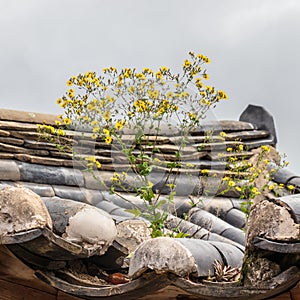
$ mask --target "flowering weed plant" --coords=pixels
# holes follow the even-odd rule
[[[127,159],[125,171],[115,170],[111,179],[111,192],[117,194],[121,192],[134,191],[144,203],[143,209],[137,207],[130,211],[137,216],[142,216],[150,221],[153,237],[165,235],[165,222],[169,213],[161,209],[166,202],[171,201],[176,192],[176,178],[181,169],[187,170],[193,165],[181,163],[181,158],[189,144],[188,136],[200,123],[206,116],[208,110],[214,107],[219,101],[228,99],[227,94],[223,91],[205,84],[209,76],[205,67],[211,61],[206,56],[189,52],[189,57],[183,61],[181,73],[173,73],[167,66],[162,66],[156,72],[149,68],[138,71],[132,67],[119,70],[113,67],[104,68],[99,76],[94,72],[88,72],[71,77],[67,82],[68,90],[57,102],[64,110],[57,125],[89,133],[92,140],[102,143],[108,148],[117,151]],[[167,161],[159,159],[160,147],[160,139],[162,130],[172,136],[173,131],[179,132],[180,137],[174,147],[175,159],[171,161]],[[153,179],[154,170],[161,167],[168,173],[163,182],[168,188],[168,198],[161,199],[161,189],[155,189]],[[84,158],[88,170],[93,172],[98,169],[101,174],[101,164],[94,155]],[[40,131],[47,130],[54,134],[59,130],[61,136],[65,135],[62,129],[54,129],[50,126],[40,125]],[[134,176],[133,185],[126,184],[128,173]]]

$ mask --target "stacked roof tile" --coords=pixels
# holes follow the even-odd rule
[[[129,166],[123,156],[116,150],[100,141],[92,141],[87,134],[69,130],[63,138],[66,143],[72,143],[72,148],[61,153],[52,140],[42,140],[37,130],[37,124],[45,122],[53,126],[56,116],[0,110],[0,213],[1,243],[6,245],[15,255],[33,269],[38,277],[55,288],[84,299],[119,299],[124,296],[128,299],[142,299],[163,289],[175,289],[178,295],[188,295],[205,299],[263,299],[280,293],[299,280],[299,270],[292,269],[290,285],[280,282],[281,273],[261,289],[239,286],[238,280],[244,256],[246,216],[242,208],[243,204],[237,191],[226,191],[222,183],[222,178],[231,172],[227,167],[227,162],[234,154],[226,152],[226,148],[242,144],[246,150],[239,153],[240,159],[251,159],[255,154],[256,149],[263,145],[275,146],[277,140],[273,119],[264,109],[250,105],[238,121],[206,122],[189,136],[190,145],[184,150],[182,161],[194,165],[188,177],[183,169],[180,173],[173,204],[162,208],[171,211],[166,223],[169,230],[177,229],[187,234],[189,238],[173,238],[169,237],[151,238],[147,220],[135,217],[129,210],[135,207],[143,208],[144,202],[133,193],[120,191],[116,194],[110,194],[111,178],[115,171],[128,171]],[[176,141],[180,134],[165,130],[159,137],[159,160],[175,161]],[[300,177],[285,170],[279,170],[273,177],[274,182],[294,185],[296,193],[300,191]],[[165,198],[168,193],[167,185],[163,184],[167,168],[155,165],[152,179],[154,186]],[[102,165],[96,176],[84,171],[85,166],[82,158],[94,154]],[[299,224],[300,201],[298,195],[290,196],[287,190],[281,189],[282,196],[288,197],[287,205],[294,213]],[[229,283],[214,282],[218,266],[228,267],[228,274],[232,275]],[[131,143],[133,133],[125,132],[124,139]],[[135,184],[135,178],[129,173],[127,185]],[[226,137],[220,140],[219,131],[226,132]],[[299,247],[299,241],[294,241],[294,248]],[[275,199],[276,195],[268,194],[269,199]],[[204,177],[203,168],[209,175]],[[77,152],[76,159],[71,152]],[[219,153],[223,153],[221,161]],[[299,255],[296,249],[294,255]],[[294,264],[299,267],[299,261]]]

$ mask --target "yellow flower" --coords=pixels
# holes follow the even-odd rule
[[[244,147],[241,143],[238,147],[239,152],[240,151],[243,151],[244,149]]]
[[[172,98],[173,97],[173,93],[174,92],[170,91],[166,93],[166,97],[168,98]]]
[[[58,126],[62,125],[60,124],[62,123],[58,120],[55,120],[55,124]]]
[[[224,176],[222,180],[225,181],[229,181],[230,178],[226,176],[225,177]]]
[[[199,89],[203,88],[203,83],[202,83],[200,78],[196,78],[195,81],[195,83],[198,89],[199,87]]]
[[[57,135],[60,136],[65,136],[65,133],[63,129],[58,129],[57,131]]]
[[[105,141],[107,145],[108,143],[108,145],[112,143],[112,137],[110,136],[106,136]]]
[[[133,86],[129,86],[128,88],[128,92],[132,94],[134,93],[135,89],[135,87]]]
[[[165,66],[162,66],[160,69],[161,72],[164,73],[168,72],[169,70],[169,68]]]
[[[289,185],[287,186],[288,190],[290,190],[291,191],[295,189],[295,186],[291,185]]]
[[[144,68],[143,71],[144,73],[153,74],[153,70],[149,68]]]
[[[163,79],[162,73],[159,71],[157,73],[156,71],[156,75],[155,73],[157,79],[161,80],[162,79]]]
[[[226,152],[232,152],[233,150],[233,148],[232,147],[228,147],[226,150],[228,151]]]
[[[260,195],[261,193],[259,191],[257,187],[252,187],[251,192],[256,195]]]
[[[220,132],[220,134],[219,135],[224,138],[228,135],[224,132]]]
[[[213,92],[213,88],[210,86],[206,86],[206,91],[209,92]]]
[[[142,73],[138,73],[134,76],[137,76],[135,77],[141,80],[145,80],[146,78],[144,74]]]
[[[113,103],[115,100],[115,98],[108,95],[107,97],[106,95],[106,99],[110,102]]]
[[[228,99],[228,96],[224,91],[220,90],[218,92],[218,96],[223,99],[226,100]]]
[[[100,127],[99,126],[95,126],[92,131],[94,132],[92,133],[96,133],[100,131]]]
[[[62,103],[62,99],[60,98],[59,97],[56,101],[56,104],[60,105]]]
[[[189,118],[193,121],[197,121],[197,119],[198,119],[196,114],[193,112],[188,112],[188,114]]]
[[[268,189],[271,191],[274,190],[275,186],[275,184],[270,184],[272,185],[269,185]]]
[[[74,90],[73,89],[69,89],[68,91],[68,95],[70,98],[74,98],[75,94],[74,95]]]
[[[121,180],[120,179],[120,174],[116,172],[115,171],[113,177],[111,177],[111,180],[116,182],[117,181]]]
[[[110,131],[108,129],[104,128],[103,131],[104,135],[109,135],[110,133]]]
[[[185,59],[184,62],[183,67],[185,68],[189,68],[192,64],[189,60]]]
[[[235,186],[235,182],[231,180],[228,182],[228,186],[230,187],[234,187]]]
[[[68,118],[64,118],[64,120],[63,120],[66,125],[70,125],[71,124],[71,120]]]
[[[68,80],[67,83],[68,86],[72,86],[72,84],[73,84],[71,80]]]
[[[268,159],[264,159],[264,161],[263,161],[265,165],[268,165],[269,164],[269,160]]]
[[[243,191],[242,190],[241,187],[237,186],[234,188],[239,192]]]
[[[206,72],[204,75],[203,73],[203,78],[206,80],[210,79],[209,78],[209,76]]]
[[[101,164],[97,159],[95,162],[97,168],[101,168]]]
[[[115,128],[119,130],[121,130],[123,127],[124,122],[119,120],[116,122]]]
[[[210,59],[209,58],[205,56],[203,59],[207,64],[210,64]]]
[[[263,145],[262,147],[261,145],[261,149],[264,151],[269,153],[270,151],[270,147],[268,146]]]
[[[239,192],[243,191],[241,190],[243,189],[239,186],[236,186],[235,189]]]
[[[103,118],[107,121],[109,120],[111,115],[109,111],[105,111],[103,114]]]
[[[172,110],[174,111],[176,111],[180,108],[176,105],[172,105]]]
[[[206,169],[202,169],[204,170],[201,170],[201,172],[203,175],[207,175],[209,172],[210,171]]]

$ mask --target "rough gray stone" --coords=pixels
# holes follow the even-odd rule
[[[141,220],[125,220],[127,221],[120,222],[117,226],[117,232],[118,232],[116,240],[117,242],[128,249],[128,253],[132,252],[143,242],[150,239],[151,237],[151,230],[150,230],[145,222]]]
[[[191,252],[184,246],[174,239],[169,238],[165,237],[158,237],[158,238],[147,240],[144,242],[136,249],[130,262],[129,271],[128,275],[131,277],[136,278],[147,270],[147,269],[154,270],[158,273],[162,273],[171,272],[183,277],[195,272],[197,269],[194,258]]]
[[[39,196],[30,190],[25,188],[19,187],[7,187],[0,190],[0,236],[4,235],[11,234],[18,232],[22,232],[27,230],[47,227],[52,228],[52,221],[47,209]]]
[[[297,224],[286,207],[284,205],[280,205],[280,202],[274,203],[273,201],[263,200],[252,207],[248,220],[247,243],[252,250],[253,244],[253,239],[257,236],[263,236],[270,240],[285,241],[294,241],[300,240],[300,224]]]

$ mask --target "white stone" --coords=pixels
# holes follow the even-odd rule
[[[99,254],[101,255],[105,253],[108,248],[113,242],[117,235],[117,230],[114,222],[110,215],[104,211],[100,209],[93,207],[89,207],[85,206],[76,213],[76,214],[69,219],[69,223],[65,230],[65,234],[64,238],[69,241],[80,244],[82,246],[87,249],[99,248]]]
[[[192,273],[197,271],[197,267],[193,256],[191,252],[185,247],[174,239],[166,237],[159,237],[157,238],[151,239],[144,242],[136,249],[130,262],[129,271],[128,275],[134,278],[139,276],[148,269],[154,270],[157,274],[170,272],[182,277],[187,276]]]

